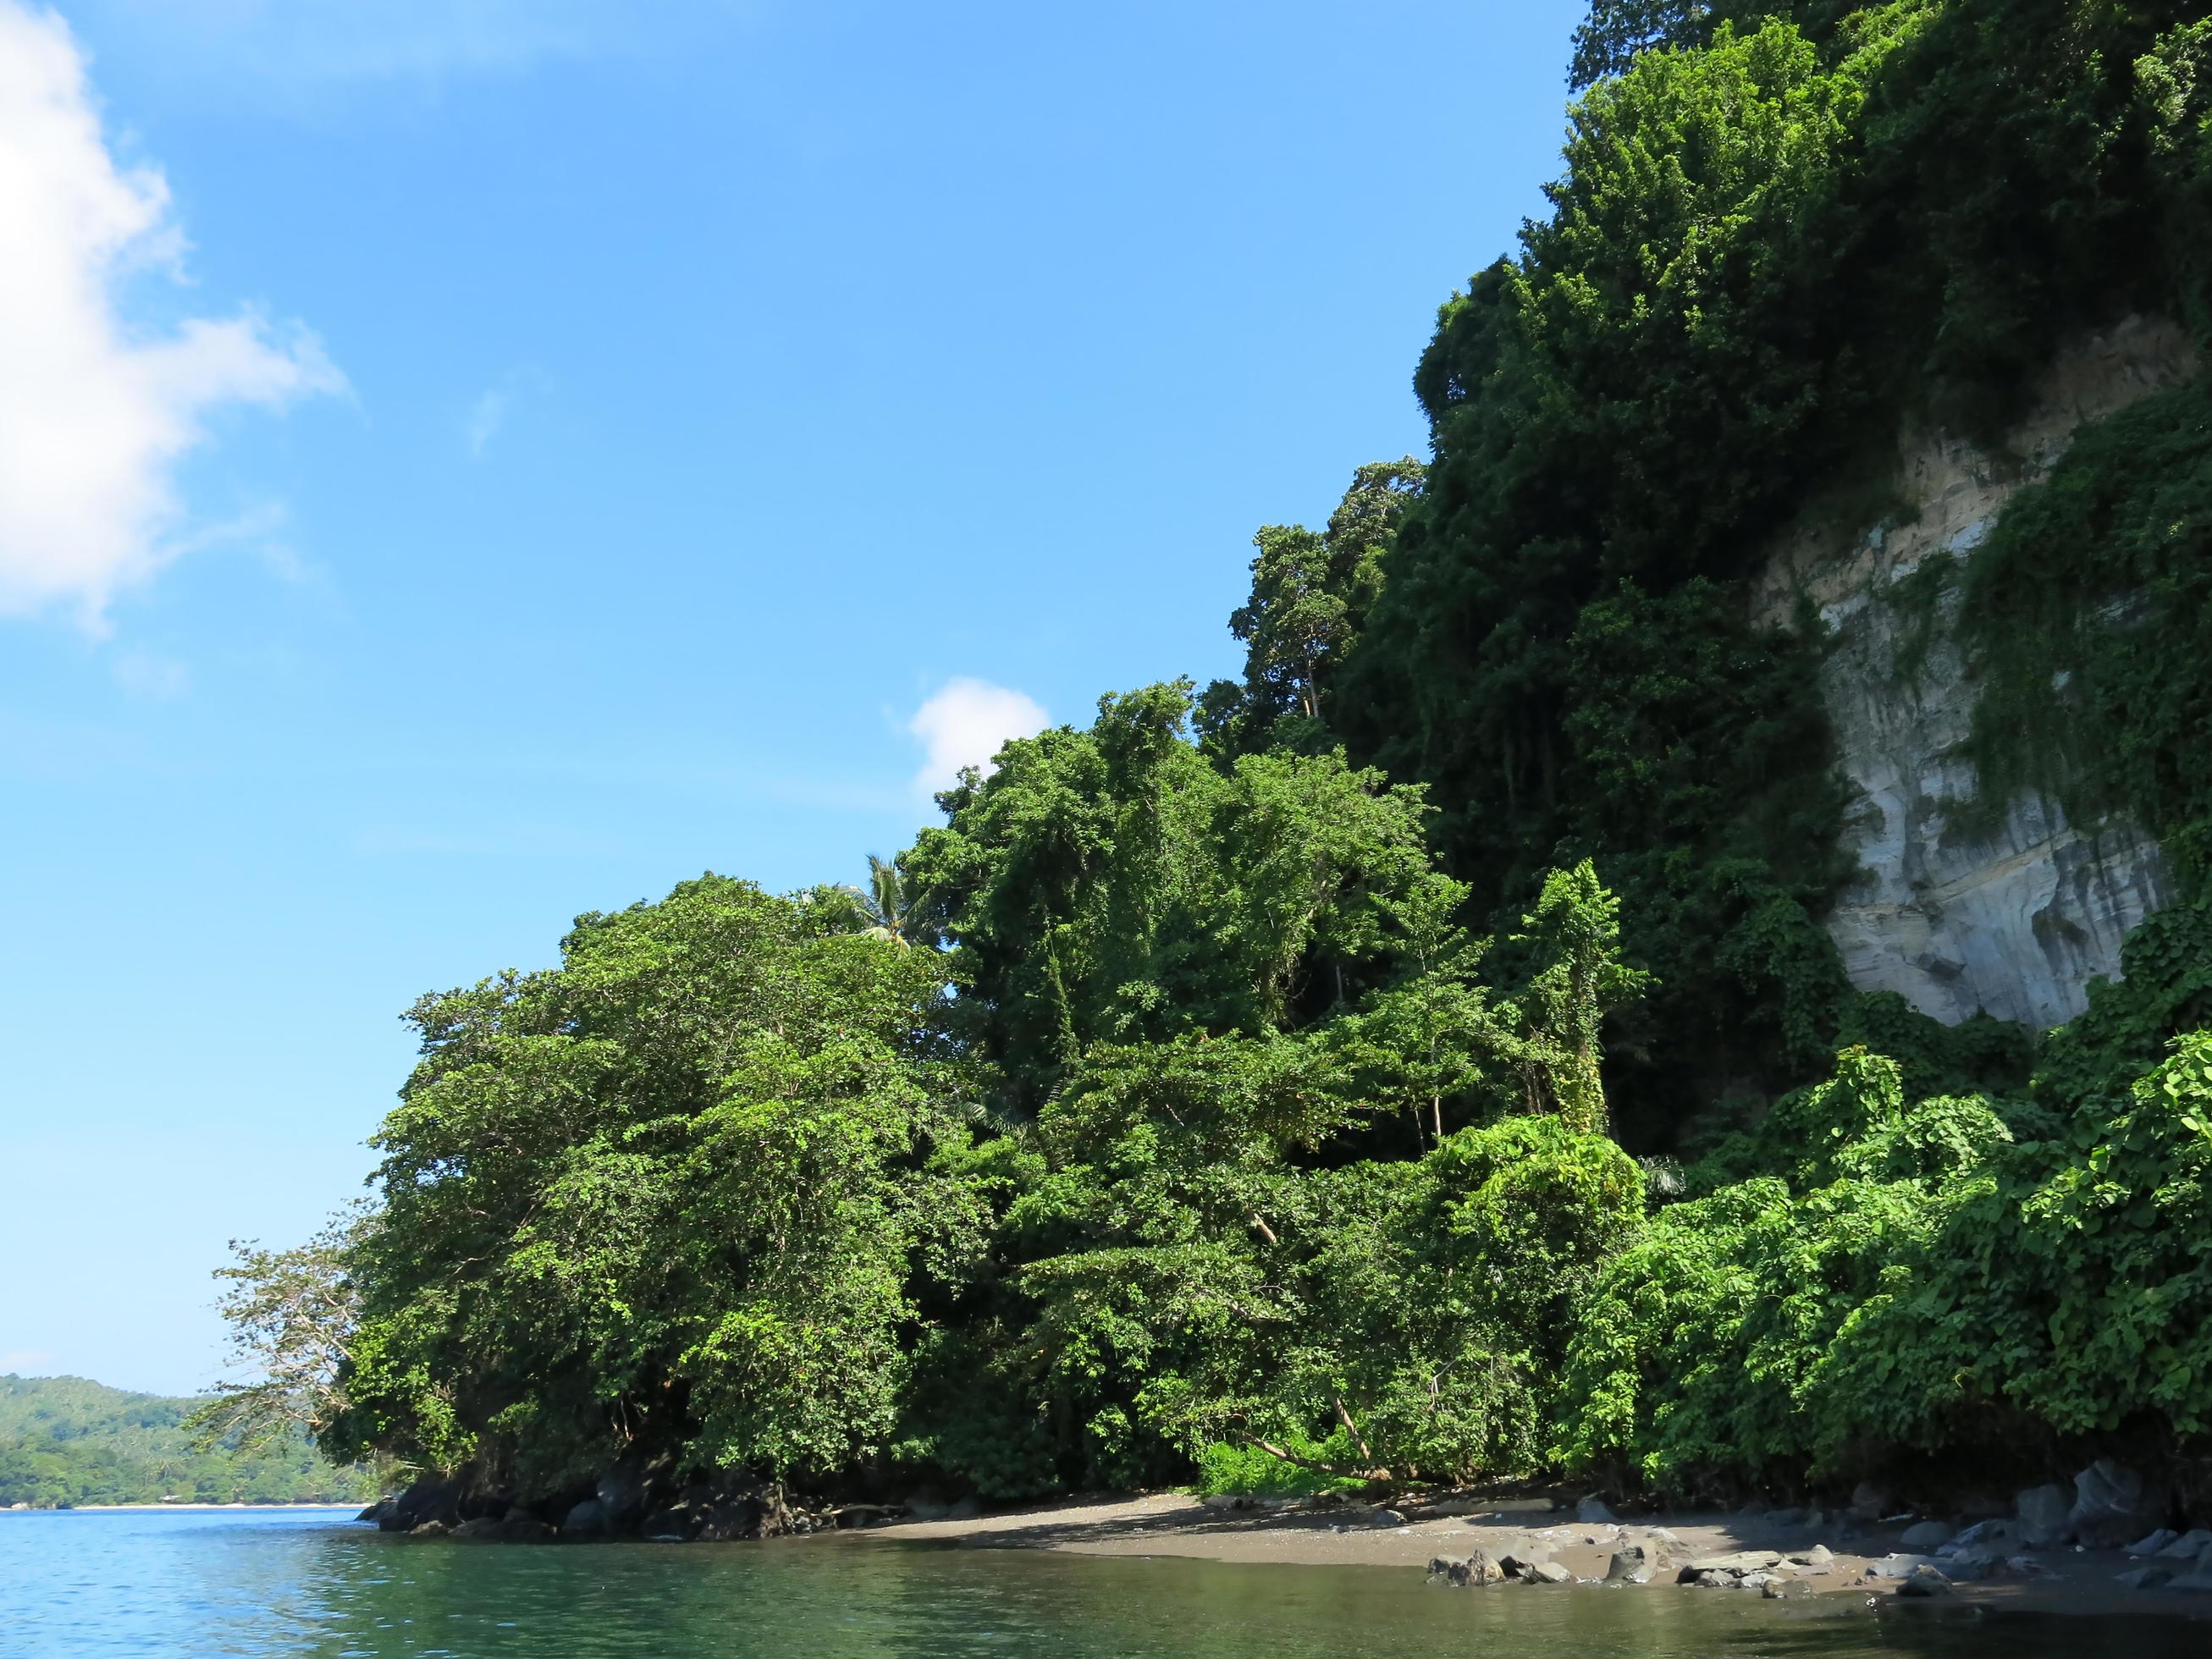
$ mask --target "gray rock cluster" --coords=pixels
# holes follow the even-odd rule
[[[1832,1553],[1824,1546],[1815,1545],[1803,1551],[1748,1550],[1694,1558],[1673,1567],[1677,1583],[1699,1588],[1758,1592],[1768,1599],[1780,1599],[1808,1590],[1808,1579],[1832,1572]]]
[[[1514,1546],[1493,1558],[1488,1552],[1478,1548],[1465,1557],[1437,1556],[1429,1562],[1427,1583],[1451,1588],[1478,1588],[1497,1583],[1561,1584],[1575,1582],[1571,1572],[1551,1559],[1540,1545],[1532,1542]]]
[[[1870,1565],[1869,1577],[1899,1580],[1899,1595],[1939,1595],[1954,1583],[2002,1577],[2034,1577],[2045,1570],[2033,1551],[2067,1547],[2099,1550],[2122,1548],[2145,1564],[2118,1574],[2117,1581],[2127,1588],[2212,1591],[2212,1528],[2179,1532],[2159,1523],[2169,1509],[2169,1494],[2141,1473],[2109,1458],[2099,1460],[2075,1475],[2071,1491],[2053,1482],[2018,1492],[2011,1516],[1985,1519],[1950,1535],[1943,1524],[1927,1521],[1906,1528],[1900,1540],[1906,1550]],[[1944,1578],[1940,1588],[1927,1575],[1930,1571]]]

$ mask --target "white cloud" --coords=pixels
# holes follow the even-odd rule
[[[1024,694],[972,678],[954,678],[922,704],[908,723],[908,731],[923,743],[927,759],[914,780],[917,790],[933,793],[951,787],[963,767],[988,768],[1006,739],[1034,734],[1049,724],[1045,708]]]
[[[52,1352],[41,1350],[19,1350],[0,1354],[0,1374],[21,1374],[32,1371],[32,1368],[49,1363],[55,1358]]]
[[[0,615],[70,605],[95,630],[113,594],[147,578],[184,550],[188,533],[171,475],[179,459],[205,440],[205,414],[229,403],[280,407],[301,396],[343,390],[345,383],[312,335],[296,325],[281,330],[251,311],[224,319],[195,318],[158,337],[133,331],[118,307],[124,279],[147,271],[176,282],[184,239],[170,215],[167,185],[155,169],[119,167],[107,143],[79,46],[59,16],[0,0]]]

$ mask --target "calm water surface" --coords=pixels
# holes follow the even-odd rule
[[[1128,1560],[824,1540],[718,1547],[457,1545],[383,1535],[332,1510],[235,1513],[0,1513],[0,1655],[580,1656],[735,1655],[885,1656],[1263,1656],[1273,1659],[1505,1652],[1518,1659],[1739,1656],[1987,1655],[2027,1659],[2110,1653],[2136,1659],[2204,1659],[2212,1631],[2184,1620],[1991,1615],[1955,1607],[1781,1604],[1740,1595],[1510,1589],[1476,1593],[1431,1590],[1407,1569],[1241,1566],[1170,1559]]]

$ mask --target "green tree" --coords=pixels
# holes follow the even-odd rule
[[[909,900],[905,882],[896,862],[870,853],[867,856],[868,878],[865,886],[848,889],[856,901],[866,932],[905,945],[935,945],[940,931],[934,919],[923,915],[921,908]]]
[[[1346,766],[1340,755],[1251,754],[1219,769],[1186,739],[1190,686],[1182,682],[1102,699],[1098,719],[1087,732],[1062,728],[1008,744],[990,777],[970,776],[945,797],[948,823],[923,832],[902,863],[918,901],[937,908],[954,943],[944,967],[959,991],[951,1018],[975,1052],[1000,1068],[1014,1111],[1034,1114],[1090,1045],[1297,1028],[1390,976],[1401,950],[1396,907],[1429,869],[1421,795]]]
[[[1523,999],[1536,1041],[1532,1066],[1553,1109],[1576,1132],[1586,1134],[1607,1133],[1610,1122],[1601,1073],[1601,1028],[1606,1016],[1648,988],[1650,976],[1621,961],[1618,900],[1601,883],[1589,860],[1547,877],[1535,909],[1522,919],[1529,932],[1516,940],[1534,946],[1540,963]]]
[[[1248,649],[1243,682],[1217,681],[1208,688],[1196,711],[1204,745],[1226,757],[1279,745],[1305,753],[1331,747],[1327,718],[1337,669],[1354,646],[1382,586],[1383,562],[1425,474],[1424,465],[1409,458],[1360,466],[1322,533],[1298,526],[1265,526],[1256,533],[1249,599],[1231,617],[1231,632]]]
[[[430,1467],[507,1469],[536,1486],[657,1449],[720,1468],[831,1470],[885,1439],[892,1428],[911,1247],[959,1197],[934,1185],[929,1148],[962,1134],[946,1095],[928,1089],[942,991],[932,957],[848,930],[842,908],[824,897],[775,898],[744,883],[706,877],[656,904],[579,919],[558,969],[424,999],[412,1012],[425,1055],[379,1135],[381,1212],[349,1260],[361,1312],[337,1379],[346,1402],[325,1443],[384,1452]]]

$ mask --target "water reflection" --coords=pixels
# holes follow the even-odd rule
[[[1993,1614],[1971,1607],[1868,1607],[1852,1597],[1795,1605],[1715,1593],[1501,1589],[1480,1593],[1430,1590],[1407,1570],[1260,1566],[895,1546],[846,1538],[721,1547],[498,1547],[407,1540],[317,1516],[0,1516],[0,1647],[11,1655],[290,1654],[380,1659],[386,1656],[579,1656],[579,1659],[685,1653],[848,1656],[973,1655],[1299,1659],[1507,1649],[1518,1659],[1632,1656],[1966,1656],[2003,1650],[2010,1659],[2109,1653],[2140,1659],[2197,1659],[2211,1646],[2205,1625],[2158,1619],[2092,1620]]]

